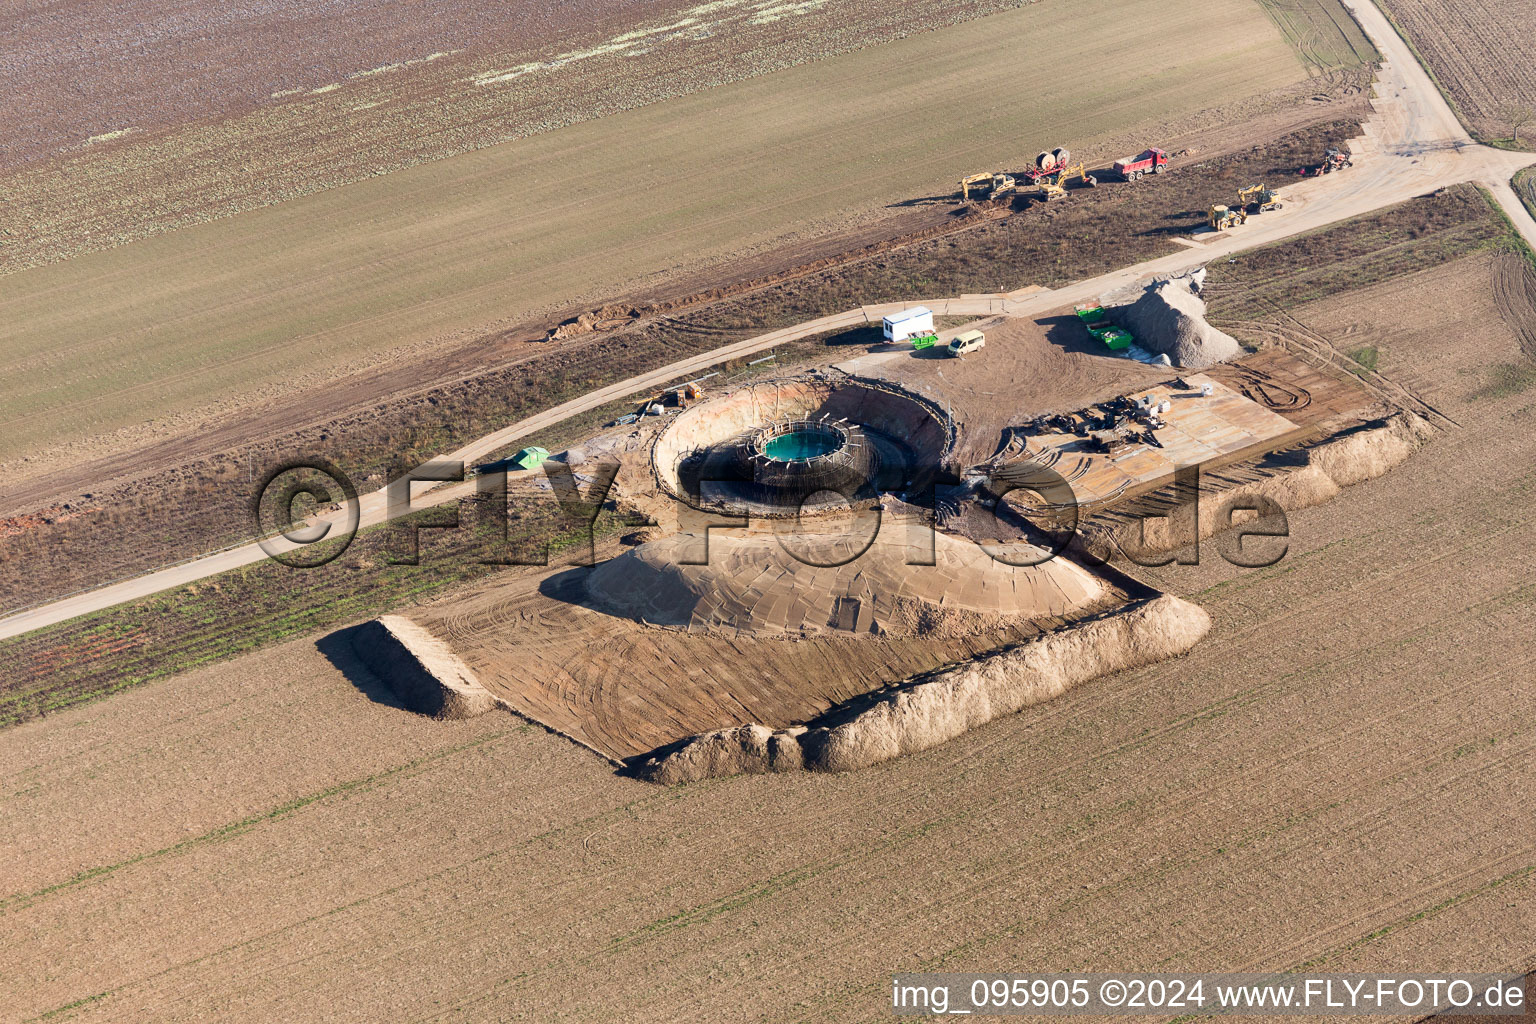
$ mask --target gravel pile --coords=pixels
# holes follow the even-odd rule
[[[1107,309],[1109,319],[1130,331],[1141,345],[1153,352],[1167,354],[1175,365],[1185,368],[1202,369],[1242,356],[1242,349],[1235,339],[1211,326],[1205,319],[1206,306],[1199,293],[1206,272],[1202,268],[1190,274],[1153,280],[1132,303]]]

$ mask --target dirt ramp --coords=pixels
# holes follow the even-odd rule
[[[1162,595],[1125,610],[968,663],[914,678],[848,719],[830,727],[773,731],[755,724],[695,736],[636,769],[642,777],[667,785],[733,774],[778,772],[792,770],[851,771],[933,747],[997,718],[1050,699],[1097,676],[1149,665],[1185,653],[1207,633],[1211,622],[1204,609],[1170,595]]]
[[[1210,325],[1205,318],[1206,306],[1199,293],[1204,277],[1204,268],[1191,274],[1154,280],[1129,304],[1110,308],[1107,312],[1111,320],[1128,329],[1143,346],[1154,352],[1167,354],[1177,367],[1202,369],[1240,357],[1244,351],[1235,339]]]
[[[1347,488],[1381,477],[1404,462],[1436,434],[1426,419],[1405,411],[1386,419],[1365,424],[1304,450],[1302,463],[1272,476],[1202,496],[1199,504],[1198,535],[1202,541],[1230,527],[1227,511],[1240,499],[1268,500],[1290,513],[1329,502]],[[1174,550],[1189,542],[1187,520],[1161,516],[1114,527],[1107,551],[1126,548],[1146,554]],[[1090,550],[1103,550],[1104,540],[1092,532],[1085,535]]]
[[[387,615],[366,623],[355,632],[352,641],[354,651],[367,667],[383,680],[409,709],[440,719],[462,719],[478,716],[496,707],[501,703],[483,687],[472,670],[440,640],[427,630],[404,616]]]

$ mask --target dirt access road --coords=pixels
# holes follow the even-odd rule
[[[1348,0],[1347,5],[1385,57],[1373,102],[1375,114],[1352,144],[1356,162],[1351,171],[1296,183],[1283,190],[1285,208],[1203,241],[1190,240],[1188,250],[1062,288],[946,298],[915,298],[945,315],[1038,315],[1132,285],[1144,277],[1190,269],[1213,259],[1361,215],[1456,183],[1475,182],[1488,188],[1529,245],[1536,249],[1536,224],[1515,193],[1509,181],[1531,156],[1476,145],[1380,10],[1367,0]],[[470,463],[566,418],[723,361],[765,350],[794,339],[871,322],[905,302],[851,310],[742,341],[619,383],[558,406],[483,437],[441,458]],[[253,542],[0,618],[0,640],[254,563],[267,555]],[[388,520],[386,491],[381,489],[360,498],[360,529]],[[414,500],[414,509],[454,501],[473,494],[474,481],[440,487]],[[345,511],[319,518],[340,527]],[[274,546],[284,551],[295,546],[278,540]]]

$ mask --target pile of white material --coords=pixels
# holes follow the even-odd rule
[[[1186,275],[1155,279],[1142,290],[1140,295],[1127,305],[1116,306],[1105,311],[1111,320],[1130,331],[1141,345],[1153,352],[1167,354],[1176,366],[1193,369],[1202,369],[1241,357],[1242,349],[1235,339],[1210,325],[1205,319],[1206,305],[1199,295],[1206,271],[1201,268]]]

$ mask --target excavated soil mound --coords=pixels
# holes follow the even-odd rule
[[[402,616],[387,615],[362,625],[353,635],[352,646],[359,659],[392,690],[409,709],[441,719],[460,719],[474,717],[495,708],[500,702],[483,687],[473,671],[440,640],[423,627]]]
[[[707,542],[688,534],[650,541],[597,567],[586,580],[587,597],[596,608],[651,624],[697,631],[732,631],[756,634],[878,633],[889,636],[962,637],[1018,618],[1047,619],[1080,610],[1107,596],[1104,584],[1077,565],[1057,557],[1033,567],[1014,567],[994,559],[975,543],[912,524],[886,522],[866,551],[868,531],[852,524],[847,534],[710,531]]]
[[[1198,537],[1203,540],[1229,527],[1226,510],[1240,499],[1271,500],[1287,513],[1319,505],[1336,497],[1344,489],[1382,476],[1402,463],[1434,436],[1434,428],[1423,418],[1411,413],[1400,413],[1388,419],[1368,423],[1309,448],[1302,453],[1303,462],[1276,474],[1201,498],[1198,510]],[[1118,535],[1111,547],[1128,548],[1147,554],[1176,549],[1188,542],[1187,521],[1169,515],[1115,528]],[[1088,535],[1089,550],[1099,546],[1099,538]]]
[[[638,775],[668,785],[732,774],[797,770],[850,771],[939,745],[989,721],[1058,696],[1067,689],[1101,675],[1145,666],[1185,653],[1207,633],[1211,621],[1203,608],[1165,594],[1128,610],[1067,629],[975,661],[908,681],[859,714],[831,727],[774,731],[755,724],[700,735],[639,767]]]
[[[1154,352],[1167,354],[1178,367],[1202,369],[1241,357],[1242,349],[1235,339],[1211,326],[1205,319],[1206,305],[1198,294],[1204,277],[1203,269],[1192,274],[1155,280],[1130,304],[1111,308],[1105,312],[1110,319],[1129,330],[1142,346]]]

